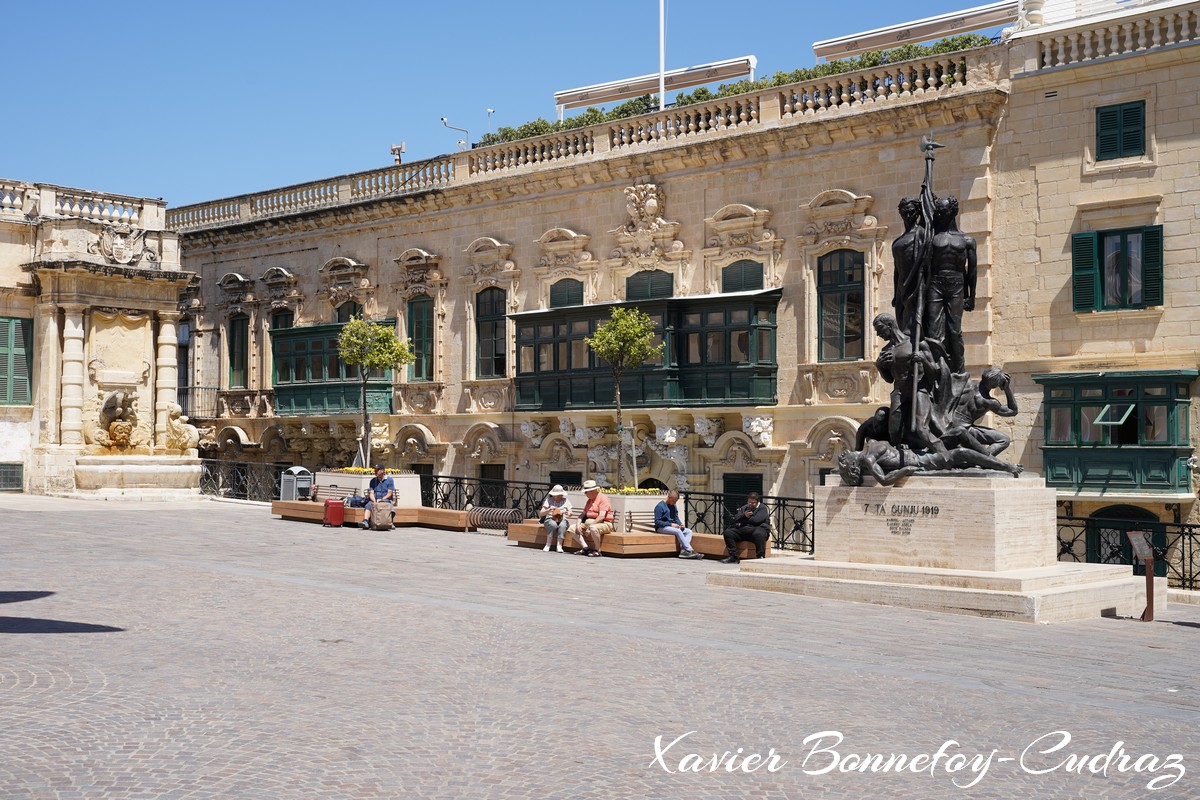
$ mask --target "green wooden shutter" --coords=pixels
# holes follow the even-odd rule
[[[32,352],[32,320],[26,319],[14,319],[12,363],[13,367],[12,390],[12,403],[19,405],[29,405],[32,401],[31,383],[30,379]]]
[[[673,275],[667,271],[657,270],[650,273],[649,288],[649,297],[654,298],[670,298],[673,294]]]
[[[0,404],[11,404],[12,368],[12,349],[11,339],[16,320],[9,318],[0,317]]]
[[[1142,234],[1142,276],[1143,302],[1148,306],[1158,306],[1164,303],[1163,279],[1163,251],[1162,226],[1150,226],[1143,229]]]
[[[722,291],[728,293],[763,289],[763,267],[761,263],[748,260],[742,260],[725,267],[722,271]]]
[[[570,279],[563,279],[552,285],[550,291],[550,307],[554,308],[583,305],[583,285],[581,281]]]
[[[1121,147],[1121,106],[1107,106],[1096,109],[1096,160],[1106,160],[1120,157]]]
[[[1097,310],[1100,304],[1099,257],[1099,235],[1095,232],[1072,234],[1072,253],[1073,307],[1075,311]]]
[[[32,342],[32,320],[20,318],[0,318],[0,405],[30,405],[32,400],[30,374],[33,353]]]
[[[1120,157],[1126,157],[1145,154],[1145,105],[1143,100],[1138,102],[1125,104],[1120,107]]]

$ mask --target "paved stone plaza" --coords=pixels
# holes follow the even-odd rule
[[[1154,624],[1112,619],[1038,626],[705,586],[708,571],[732,569],[712,561],[586,559],[515,548],[499,537],[413,529],[376,533],[277,521],[261,505],[209,502],[168,507],[0,495],[0,601],[0,798],[47,798],[1072,798],[1200,798],[1199,680],[1200,607],[1170,605]],[[925,772],[813,773],[833,764],[854,767],[853,754],[935,755],[944,754]],[[680,768],[737,749],[770,757],[753,772],[680,772]],[[1121,742],[1128,760],[1112,759],[1107,776],[1050,769],[1070,756],[1105,756]],[[1186,774],[1165,789],[1146,788],[1156,777],[1166,784],[1179,771],[1163,762],[1180,753]],[[946,770],[995,751],[986,773]],[[841,745],[804,740],[824,730],[843,734]],[[1062,741],[1055,731],[1070,731],[1072,742],[1050,756],[1036,753]]]

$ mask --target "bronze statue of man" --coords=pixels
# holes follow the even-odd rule
[[[872,322],[878,336],[887,342],[875,360],[880,376],[893,385],[887,418],[889,431],[888,440],[895,444],[907,444],[915,450],[921,452],[928,450],[942,451],[946,449],[937,435],[931,429],[931,417],[933,410],[933,397],[939,362],[927,341],[920,342],[916,347],[891,314],[881,313]]]
[[[957,228],[958,202],[953,196],[937,199],[935,206],[930,278],[926,293],[923,337],[940,342],[944,345],[952,373],[965,372],[965,351],[962,333],[962,316],[964,311],[973,311],[975,306],[977,275],[976,241]]]
[[[911,197],[905,197],[899,203],[898,210],[906,231],[893,242],[892,249],[894,268],[894,291],[892,304],[897,320],[904,331],[910,331],[912,327],[911,316],[917,308],[917,294],[919,290],[919,276],[918,231],[914,229],[920,225],[921,217],[921,205],[918,199]]]

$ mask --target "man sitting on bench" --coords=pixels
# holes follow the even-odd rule
[[[665,499],[657,504],[654,511],[656,533],[675,535],[681,546],[681,551],[677,557],[688,559],[704,559],[703,554],[695,552],[691,547],[693,531],[684,527],[677,509],[679,493],[676,489],[670,489]]]
[[[770,536],[769,512],[766,506],[760,502],[760,495],[756,492],[750,492],[746,504],[739,508],[734,515],[730,525],[724,532],[724,539],[729,556],[720,562],[726,564],[735,564],[740,562],[738,543],[751,540],[755,546],[756,558],[766,558],[766,543]]]
[[[394,479],[387,475],[384,465],[375,465],[375,477],[370,481],[368,491],[368,500],[365,510],[364,518],[360,526],[364,529],[370,529],[370,519],[375,503],[384,502],[394,505],[395,493]]]

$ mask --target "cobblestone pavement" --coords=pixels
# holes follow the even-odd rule
[[[1109,619],[1039,626],[705,586],[707,571],[732,568],[711,561],[587,559],[515,548],[499,537],[413,529],[378,533],[278,521],[263,506],[203,501],[170,507],[0,495],[0,798],[921,798],[1200,798],[1200,606],[1170,605],[1155,624]],[[933,755],[945,755],[925,771],[858,772],[854,755]],[[768,756],[751,772],[706,767],[725,752]],[[1068,756],[1105,756],[1118,747],[1131,757],[1104,765],[1096,758],[1069,772]],[[1157,792],[1147,785],[1175,777],[1171,754],[1180,755],[1185,775]]]

